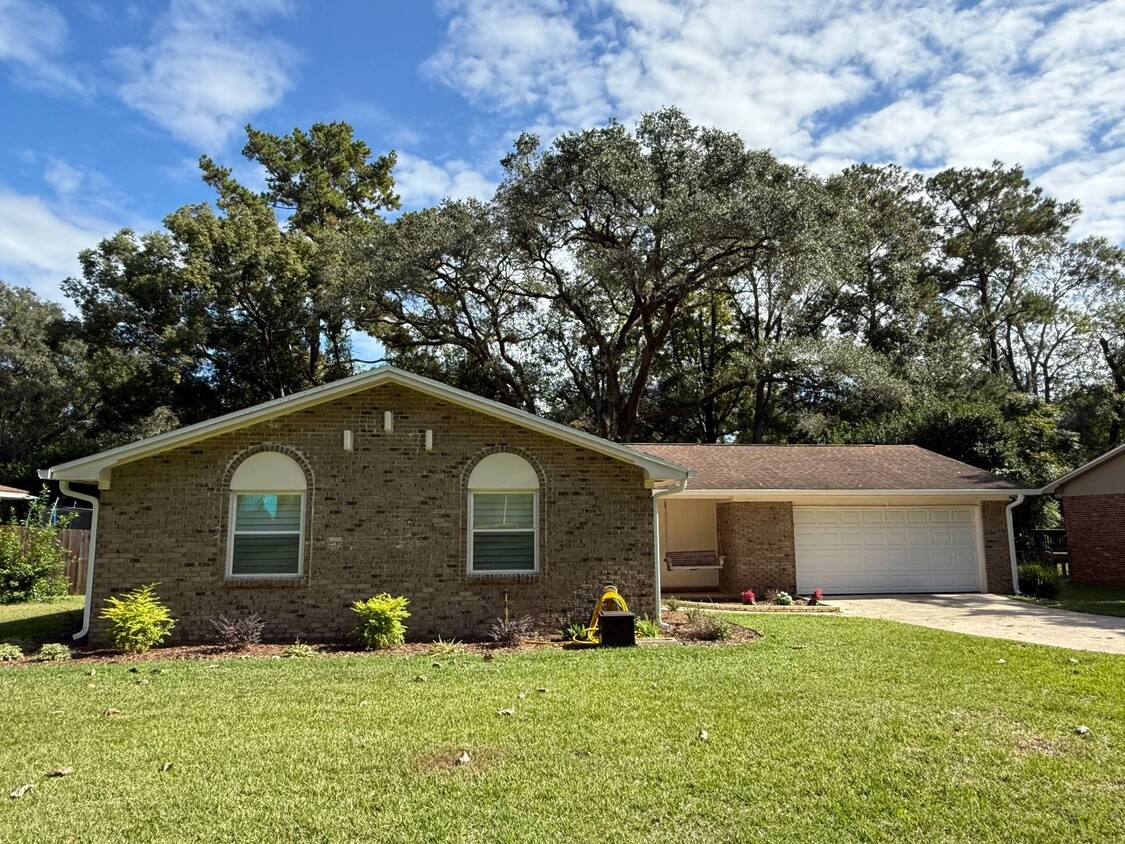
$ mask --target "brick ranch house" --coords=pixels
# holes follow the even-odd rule
[[[1043,493],[1055,493],[1060,497],[1067,537],[1070,577],[1075,582],[1125,585],[1125,443],[1045,487]]]
[[[83,629],[75,636],[101,645],[106,627],[98,617],[106,598],[152,581],[178,621],[176,641],[207,641],[213,618],[261,613],[271,641],[340,639],[354,626],[351,602],[384,591],[410,598],[409,634],[419,637],[479,635],[505,608],[551,626],[591,606],[604,582],[615,583],[639,615],[658,615],[660,589],[822,588],[829,594],[851,591],[1010,591],[1013,583],[1006,503],[1021,492],[1009,481],[913,447],[624,446],[391,367],[381,368],[45,470],[40,474],[94,507]]]

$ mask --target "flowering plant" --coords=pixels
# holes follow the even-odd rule
[[[820,604],[823,599],[823,594],[822,589],[816,587],[813,591],[808,603],[814,606]]]
[[[752,605],[756,603],[756,597],[755,592],[751,589],[747,589],[741,592],[741,597],[744,603]]]

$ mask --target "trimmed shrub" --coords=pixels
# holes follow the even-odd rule
[[[44,601],[67,593],[70,585],[64,575],[69,553],[58,543],[58,531],[66,526],[72,517],[59,519],[57,524],[50,524],[50,499],[46,488],[42,494],[32,503],[25,518],[0,526],[0,604]]]
[[[67,645],[59,643],[50,643],[42,645],[35,657],[37,661],[65,661],[71,659],[71,650]]]
[[[489,634],[496,646],[503,647],[517,647],[521,642],[523,638],[534,631],[534,622],[528,615],[508,620],[498,618],[491,626]]]
[[[13,643],[6,642],[0,644],[0,662],[11,661],[17,661],[23,657],[23,651],[19,646]]]
[[[637,636],[641,638],[656,638],[662,636],[662,630],[657,622],[648,618],[637,618],[635,621],[635,631]]]
[[[402,622],[411,615],[407,610],[408,599],[402,596],[393,597],[387,593],[381,593],[365,601],[356,601],[353,605],[353,610],[359,617],[356,633],[360,641],[366,649],[381,649],[403,644],[406,628]]]
[[[1058,597],[1063,580],[1055,567],[1036,564],[1026,564],[1018,567],[1018,576],[1020,592],[1034,597],[1045,599],[1053,599]]]
[[[243,649],[252,645],[260,644],[265,622],[257,613],[241,618],[229,619],[221,615],[216,619],[212,619],[211,623],[216,632],[216,637],[220,645],[229,649]]]
[[[133,590],[122,598],[114,596],[107,599],[107,605],[99,617],[110,621],[107,637],[114,648],[129,653],[142,653],[163,642],[174,627],[176,622],[170,615],[168,608],[161,603],[154,591],[156,584],[150,584]]]

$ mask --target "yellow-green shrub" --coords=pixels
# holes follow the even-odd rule
[[[353,610],[360,618],[355,632],[366,649],[376,649],[389,647],[403,643],[406,629],[402,621],[411,615],[406,609],[409,600],[403,596],[393,597],[386,593],[381,593],[365,601],[356,601],[353,605]]]
[[[150,584],[133,590],[122,598],[110,597],[100,617],[111,621],[107,636],[113,648],[126,652],[141,653],[162,642],[174,627],[176,622],[154,592],[156,584]]]

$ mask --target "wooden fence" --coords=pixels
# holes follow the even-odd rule
[[[60,545],[71,554],[66,567],[66,576],[70,584],[70,594],[84,594],[86,586],[87,563],[90,540],[90,530],[65,529],[58,532],[58,540]]]

